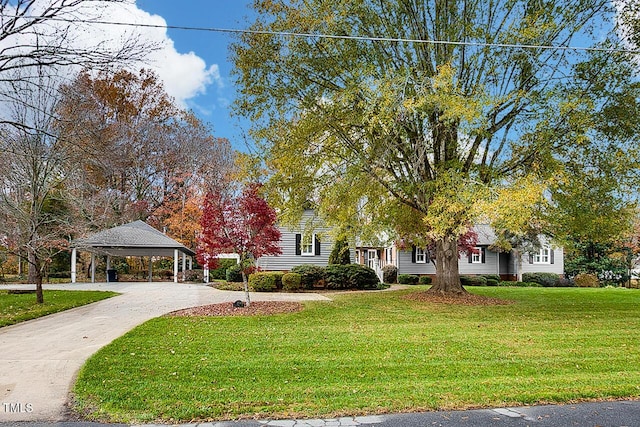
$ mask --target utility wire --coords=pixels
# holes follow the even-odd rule
[[[498,48],[527,49],[559,50],[568,51],[600,52],[611,53],[640,54],[640,50],[636,49],[607,48],[570,46],[505,43],[494,43],[459,41],[414,39],[387,37],[341,35],[317,33],[239,29],[166,25],[95,20],[72,19],[51,17],[45,20],[69,23],[81,23],[146,28],[222,33],[235,34],[252,34],[312,38],[336,39],[378,42],[411,43],[481,47]],[[22,16],[23,19],[42,19],[38,16]],[[0,13],[1,18],[15,18],[15,16]]]

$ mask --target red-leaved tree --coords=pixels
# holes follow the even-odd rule
[[[219,192],[207,194],[203,204],[203,213],[200,221],[201,231],[197,251],[198,262],[210,268],[215,268],[217,264],[217,256],[224,253],[234,253],[239,254],[244,288],[246,296],[246,304],[250,305],[247,277],[254,267],[256,258],[266,255],[277,255],[282,253],[279,243],[281,234],[276,225],[276,213],[260,194],[261,184],[248,184],[239,196],[231,196]]]

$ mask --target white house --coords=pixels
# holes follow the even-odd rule
[[[553,246],[543,240],[543,244],[537,253],[496,252],[489,249],[496,239],[495,232],[487,225],[477,225],[475,229],[478,236],[476,251],[471,254],[460,254],[459,269],[461,275],[480,275],[491,274],[500,275],[503,280],[519,280],[525,272],[547,272],[564,274],[564,253],[562,248]],[[299,227],[292,228],[281,227],[281,255],[273,256],[264,256],[257,260],[257,266],[266,271],[290,271],[293,267],[303,264],[326,266],[334,243],[329,229],[315,218],[314,211],[308,210],[304,212]],[[396,245],[386,246],[374,246],[358,245],[352,253],[353,262],[369,266],[382,277],[382,267],[390,264],[396,266],[399,274],[435,275],[435,266],[424,248],[415,247],[400,249]]]

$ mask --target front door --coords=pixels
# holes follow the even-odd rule
[[[372,269],[376,270],[377,264],[377,251],[374,249],[368,249],[367,254],[367,266]]]

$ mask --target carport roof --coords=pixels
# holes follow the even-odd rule
[[[115,256],[173,256],[176,249],[185,254],[192,256],[196,253],[142,221],[139,220],[96,233],[85,238],[75,240],[71,243],[71,247],[82,250],[99,254]]]

